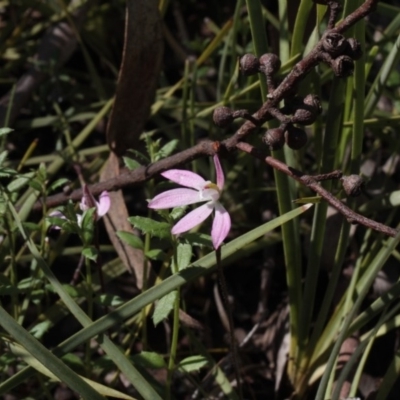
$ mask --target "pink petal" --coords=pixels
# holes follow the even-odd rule
[[[96,206],[97,210],[97,217],[100,218],[106,214],[109,210],[110,209],[111,201],[109,193],[107,191],[103,191],[100,195],[99,197],[99,201]]]
[[[96,207],[96,203],[95,199],[89,189],[86,184],[84,185],[83,186],[83,195],[80,204],[80,209],[83,211],[85,211],[91,208]]]
[[[161,193],[155,197],[149,202],[148,207],[154,209],[165,209],[192,204],[199,202],[209,200],[207,199],[200,199],[200,192],[192,189],[178,188],[179,189],[174,189]]]
[[[211,235],[214,248],[218,249],[227,236],[230,230],[231,226],[231,221],[230,216],[226,209],[219,203],[215,203],[215,215],[212,227]]]
[[[224,174],[220,163],[219,158],[217,154],[215,154],[213,158],[216,172],[216,179],[218,188],[222,191],[222,190],[224,186]]]
[[[168,170],[160,174],[164,177],[182,186],[188,187],[190,188],[199,189],[204,186],[205,180],[199,175],[193,172],[185,170],[174,169]]]
[[[213,211],[214,207],[212,203],[207,203],[203,205],[190,212],[184,217],[176,224],[174,226],[171,231],[172,234],[177,234],[189,231],[189,230],[198,225],[206,219]]]

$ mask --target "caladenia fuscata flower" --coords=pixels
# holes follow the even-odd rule
[[[148,207],[152,209],[166,209],[203,202],[207,202],[187,214],[173,226],[171,233],[177,235],[188,231],[201,223],[215,211],[211,234],[212,242],[215,249],[219,248],[231,229],[231,220],[229,214],[219,201],[224,185],[224,174],[218,156],[214,155],[214,163],[216,171],[216,184],[205,180],[199,175],[191,171],[175,169],[165,171],[160,175],[184,187],[175,189],[169,190],[158,195],[149,202]]]
[[[99,197],[99,201],[96,200],[86,185],[83,185],[83,195],[80,203],[79,204],[80,209],[84,212],[92,208],[95,208],[95,219],[98,220],[102,217],[109,211],[111,203],[110,197],[107,191],[102,192]],[[57,217],[63,219],[67,219],[65,215],[59,210],[55,210],[49,214],[49,217]],[[83,215],[76,213],[76,220],[79,226],[81,226],[82,222]],[[62,229],[58,226],[52,226],[52,229]]]

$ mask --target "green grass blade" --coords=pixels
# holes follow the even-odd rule
[[[371,116],[377,104],[385,86],[388,79],[393,69],[396,68],[399,63],[400,57],[400,34],[393,45],[393,47],[389,54],[386,58],[369,91],[365,101],[365,109],[364,113],[365,117]]]
[[[357,298],[349,314],[347,314],[339,335],[332,349],[323,375],[319,386],[315,400],[323,400],[326,395],[326,390],[331,372],[335,364],[337,355],[344,340],[348,334],[348,330],[352,322],[371,286],[375,277],[400,241],[400,231],[395,237],[388,240],[386,246],[382,247],[380,251],[371,264],[368,269],[358,281],[356,286]],[[321,337],[321,340],[326,340],[326,337]]]
[[[356,395],[361,377],[364,372],[365,365],[367,361],[373,345],[375,340],[379,335],[379,331],[386,325],[387,321],[397,314],[398,314],[400,307],[400,303],[390,311],[387,315],[384,310],[378,322],[372,330],[362,337],[361,348],[364,343],[366,343],[365,350],[361,349],[359,354],[362,354],[362,356],[353,379],[351,390],[348,396],[356,396]],[[358,361],[358,357],[355,356],[352,365],[356,364]]]
[[[59,356],[72,350],[89,339],[105,332],[135,314],[148,305],[175,289],[208,273],[212,272],[215,266],[215,252],[210,253],[177,274],[171,276],[158,285],[150,289],[103,317],[90,324],[82,324],[86,327],[69,338],[55,348],[54,351]],[[236,239],[221,248],[221,259],[223,260],[234,254],[241,249],[273,230],[299,216],[310,208],[314,204],[307,204],[293,210],[286,214],[281,216],[258,227]],[[27,368],[21,371],[13,377],[0,384],[0,394],[4,393],[25,379],[26,381],[28,375]],[[125,374],[122,364],[128,360],[121,354],[122,360],[113,360]],[[104,336],[102,346],[108,343],[109,339]],[[152,397],[149,395],[144,398],[157,399],[160,397]]]
[[[15,356],[20,358],[27,364],[31,366],[44,375],[49,377],[51,379],[60,381],[51,371],[43,366],[40,362],[24,349],[24,347],[19,345],[15,342],[2,338],[7,344],[8,347]],[[109,387],[98,383],[94,381],[81,376],[80,376],[83,380],[99,393],[105,396],[109,396],[121,399],[130,400],[135,400],[134,398]]]
[[[371,304],[361,313],[357,317],[350,326],[349,330],[350,334],[351,334],[360,329],[381,313],[384,308],[388,306],[397,299],[400,295],[400,282],[398,281],[382,296],[377,299]]]
[[[76,346],[84,342],[90,338],[102,333],[124,320],[139,312],[142,308],[162,297],[186,283],[194,280],[212,271],[215,266],[215,252],[211,252],[182,271],[167,278],[160,284],[148,290],[105,316],[94,322],[88,327],[74,335],[69,340],[76,340]],[[264,235],[268,232],[284,224],[297,217],[310,208],[313,204],[307,204],[290,211],[290,212],[256,228],[221,247],[221,259],[223,260]]]
[[[290,364],[289,369],[289,374],[293,377],[292,362],[296,356],[298,345],[299,319],[299,311],[302,299],[301,292],[301,255],[299,235],[299,228],[295,219],[292,222],[284,225],[282,231],[283,243],[287,275],[287,280],[290,302],[290,323],[291,339],[289,355]],[[247,4],[255,54],[258,56],[268,52],[268,46],[264,23],[262,16],[262,8],[259,0],[245,0]],[[284,214],[293,209],[293,201],[295,197],[295,183],[289,180],[287,176],[274,170],[274,174],[277,191],[279,210],[280,214]],[[284,152],[281,150],[272,152],[272,156],[290,165],[293,165],[293,151]],[[265,99],[267,94],[266,85],[264,76],[260,76],[260,87],[263,99]],[[291,159],[287,159],[288,154]]]
[[[376,395],[375,400],[386,400],[389,396],[390,391],[397,380],[400,374],[400,351],[398,350],[395,354],[393,359],[385,375],[380,383],[380,387]]]
[[[83,326],[87,326],[91,324],[91,320],[75,302],[65,290],[61,284],[57,279],[46,262],[42,257],[32,240],[27,236],[16,211],[14,207],[9,203],[8,205],[14,217],[17,226],[29,249],[46,277],[71,313]],[[146,381],[138,371],[113,343],[109,338],[104,336],[102,339],[101,345],[104,350],[121,370],[126,374],[127,378],[144,398],[149,398],[157,400],[161,398],[150,383]]]
[[[105,400],[105,398],[103,397],[70,368],[64,364],[61,360],[47,349],[36,339],[20,325],[0,306],[0,323],[2,327],[34,357],[46,368],[52,372],[59,379],[64,382],[73,390],[79,393],[84,399]]]
[[[290,56],[293,57],[297,54],[302,52],[303,41],[305,29],[307,25],[308,21],[308,17],[311,10],[314,4],[311,0],[302,0],[297,11],[296,16],[293,32]]]
[[[327,210],[328,206],[326,202],[322,202],[315,207],[311,238],[304,288],[304,295],[301,321],[302,331],[301,337],[305,344],[307,335],[310,327],[314,306],[316,290],[320,268],[321,257],[323,249],[323,243],[325,235]],[[334,165],[335,150],[338,144],[339,134],[341,130],[341,124],[344,102],[343,98],[345,86],[343,80],[334,79],[334,81],[329,103],[323,147],[322,162],[320,170],[322,173],[334,170]],[[332,186],[332,181],[322,183],[326,190],[331,190]],[[316,332],[313,337],[319,337],[320,332]],[[319,329],[323,328],[319,325]]]

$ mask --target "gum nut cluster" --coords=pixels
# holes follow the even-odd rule
[[[253,75],[257,73],[263,73],[268,76],[272,76],[278,72],[281,66],[281,62],[278,56],[272,53],[267,53],[258,58],[252,54],[246,54],[242,56],[239,62],[240,68],[243,75],[248,76]]]

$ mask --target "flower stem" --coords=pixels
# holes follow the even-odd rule
[[[215,251],[219,283],[220,285],[222,297],[225,307],[228,318],[229,326],[230,342],[236,382],[240,399],[243,399],[239,368],[239,362],[238,349],[236,339],[234,333],[234,326],[232,312],[228,299],[228,294],[226,282],[223,272],[223,269],[221,263],[221,252],[220,247]]]
[[[92,277],[90,261],[88,258],[85,258],[86,274],[87,301],[87,314],[92,321],[93,317],[93,294]],[[90,339],[86,342],[85,355],[85,364],[86,376],[89,377],[91,369],[90,367],[91,361],[91,356]]]
[[[173,324],[171,345],[170,356],[168,366],[168,372],[166,386],[166,400],[171,400],[171,390],[172,378],[175,367],[176,354],[177,350],[179,329],[180,328],[179,323],[180,294],[180,288],[176,288],[176,296],[174,304],[173,317]],[[172,267],[173,269],[173,274],[178,273],[177,246],[175,240],[173,246],[174,250]]]

